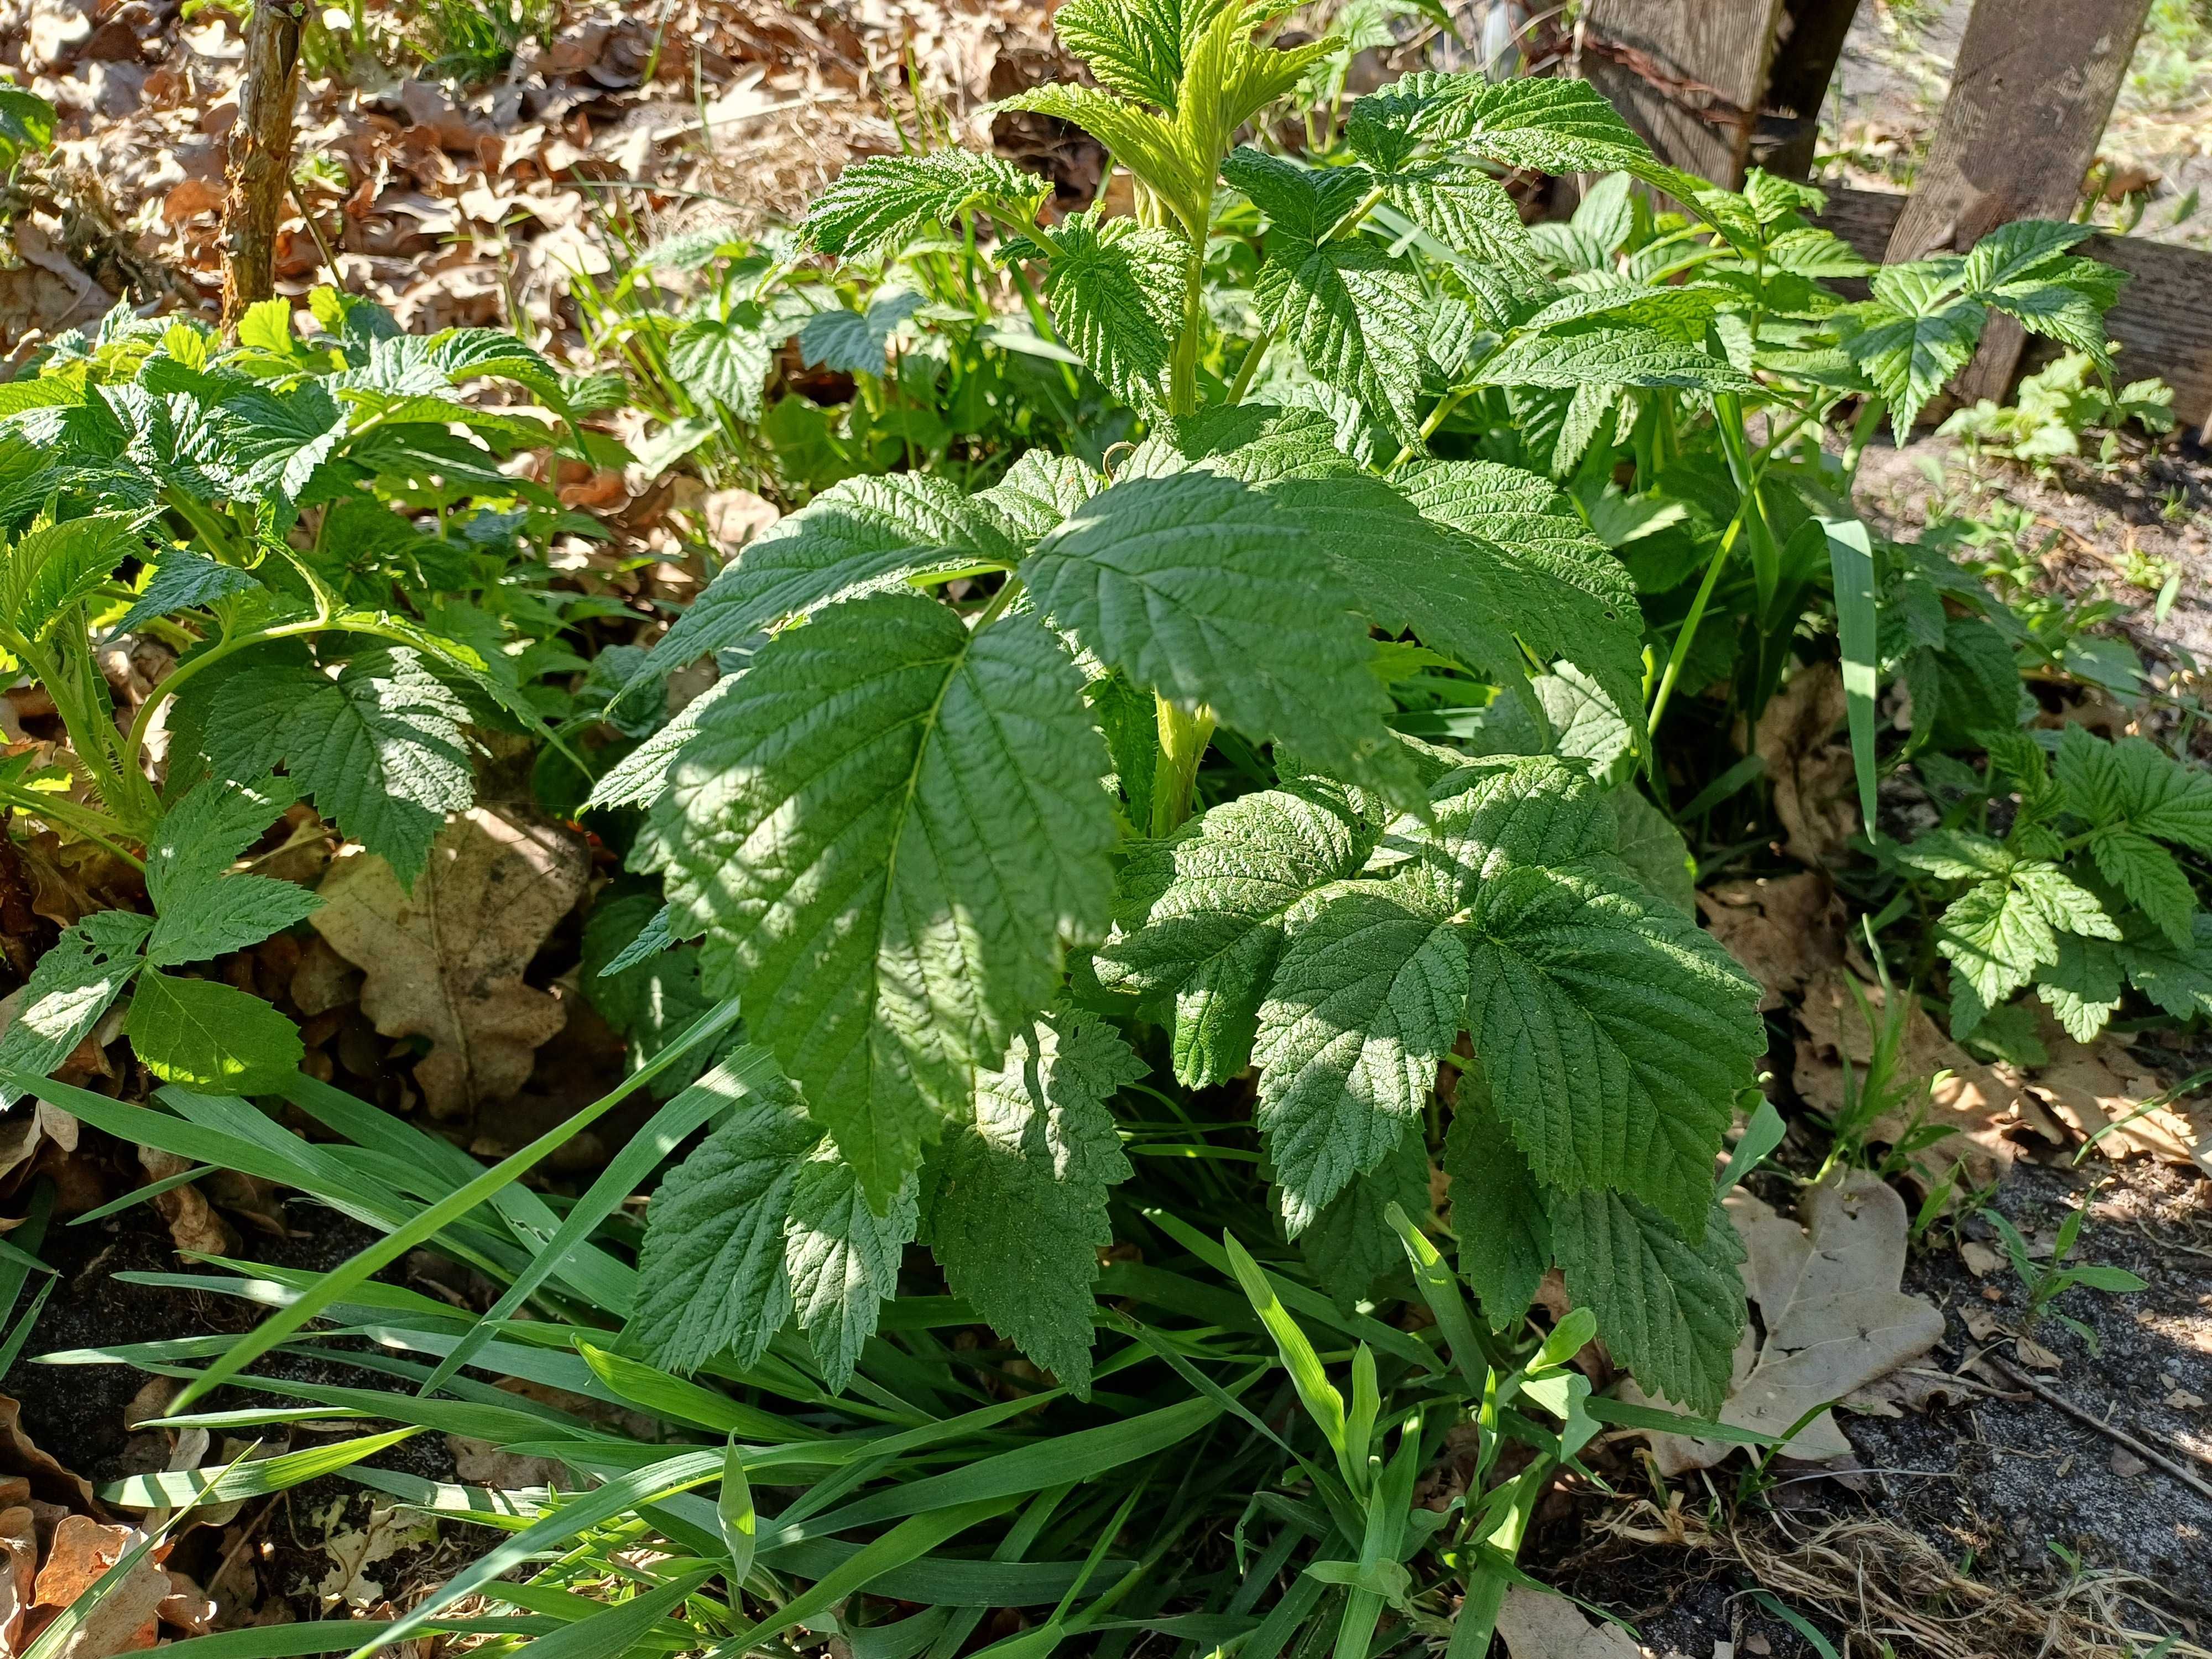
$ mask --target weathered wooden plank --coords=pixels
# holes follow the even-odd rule
[[[1664,161],[1687,172],[1732,186],[1740,182],[1763,95],[1784,0],[1593,0],[1578,30],[1580,71],[1608,98]]]
[[[1977,0],[1965,31],[1943,112],[1909,204],[1899,218],[1885,257],[1893,263],[1966,248],[2001,224],[2022,217],[2068,218],[2073,212],[2148,11],[2149,0]],[[1960,393],[1968,398],[1999,395],[2016,370],[2025,337],[2010,319],[1993,319],[1977,358],[1960,379]]]
[[[2131,276],[2106,319],[2107,333],[2122,348],[2117,366],[2123,380],[2159,375],[2174,388],[2177,416],[2192,425],[2212,420],[2212,253],[2140,238],[2096,235],[2077,251],[2127,270]],[[1891,246],[1909,198],[1900,194],[1830,187],[1827,210],[1820,221],[1868,258],[1879,260]],[[2057,348],[2040,340],[2033,342],[2022,367],[2033,368],[2056,354]],[[1976,392],[1973,396],[2002,397],[2009,383],[1996,391]]]
[[[1771,172],[1801,179],[1809,175],[1814,159],[1820,112],[1860,0],[1785,0],[1759,118],[1752,138],[1749,160]]]

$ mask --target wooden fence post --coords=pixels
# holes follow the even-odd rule
[[[1666,162],[1730,188],[1739,185],[1764,94],[1783,0],[1593,0],[1580,28],[1580,72],[1617,107]]]
[[[2146,17],[2150,0],[1977,0],[1965,31],[1948,97],[1929,155],[1886,251],[1892,264],[1966,248],[2001,224],[2022,217],[2070,218]],[[1977,357],[1959,380],[1959,393],[1967,399],[2003,397],[2017,367],[2025,336],[2010,319],[1993,316]]]
[[[1802,179],[1809,176],[1814,160],[1820,115],[1860,0],[1786,0],[1749,159],[1772,173]]]

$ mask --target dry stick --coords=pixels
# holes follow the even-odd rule
[[[291,168],[301,24],[304,6],[300,0],[257,0],[246,31],[244,74],[239,94],[239,112],[233,131],[224,222],[228,249],[222,307],[222,325],[230,330],[249,306],[273,296],[276,249]]]
[[[2102,1434],[2177,1480],[2206,1500],[2212,1503],[2212,1486],[2162,1453],[2125,1431],[2102,1420],[2033,1377],[2017,1370],[1992,1352],[1985,1352],[1981,1358],[2015,1383],[2028,1389],[2069,1416]]]

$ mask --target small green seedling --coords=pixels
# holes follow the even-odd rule
[[[2047,1267],[2032,1261],[2026,1241],[2013,1224],[1992,1208],[1984,1207],[1979,1212],[1996,1232],[2027,1295],[2027,1304],[2020,1325],[2022,1336],[2029,1334],[2056,1297],[2078,1285],[2111,1294],[2135,1293],[2148,1288],[2147,1280],[2128,1270],[2100,1264],[2065,1265],[2078,1243],[2087,1213],[2087,1203],[2069,1214],[2058,1230],[2051,1261]],[[2084,1341],[2093,1356],[2100,1352],[2100,1340],[2090,1326],[2069,1316],[2053,1313],[2059,1322]]]

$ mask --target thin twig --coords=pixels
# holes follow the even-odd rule
[[[2212,1485],[2128,1432],[2102,1420],[2038,1380],[2017,1370],[1994,1353],[1984,1353],[1982,1359],[2011,1381],[2028,1389],[2069,1416],[2102,1434],[2185,1485],[2209,1502],[2212,1502]]]

